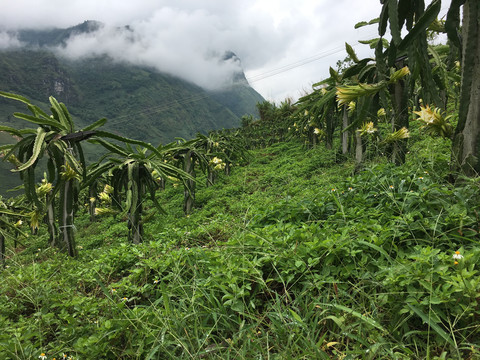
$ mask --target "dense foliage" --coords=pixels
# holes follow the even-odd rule
[[[221,178],[215,185],[197,189],[196,210],[187,218],[182,213],[183,191],[169,183],[156,199],[164,205],[167,215],[153,215],[151,204],[145,203],[145,211],[151,219],[145,225],[145,242],[135,246],[128,243],[125,224],[107,216],[91,224],[86,209],[77,225],[78,258],[72,259],[46,246],[48,236],[43,228],[37,237],[20,238],[25,246],[16,254],[10,244],[2,284],[0,349],[7,359],[31,359],[45,353],[51,358],[64,353],[75,358],[130,359],[193,358],[249,358],[275,356],[279,358],[423,358],[475,358],[480,350],[477,341],[480,329],[477,296],[480,286],[477,276],[480,190],[478,180],[465,179],[455,186],[445,181],[448,158],[448,140],[423,139],[415,143],[405,165],[397,167],[380,158],[370,162],[365,170],[354,175],[355,162],[335,164],[335,153],[316,149],[306,151],[297,141],[282,143],[254,151],[248,166],[234,166],[231,177],[219,174]]]
[[[107,129],[125,136],[135,134],[138,139],[154,143],[171,141],[177,136],[190,138],[200,131],[205,133],[213,129],[231,128],[239,125],[241,115],[255,112],[255,104],[263,98],[251,88],[242,84],[230,89],[221,89],[224,93],[222,97],[216,92],[210,92],[176,77],[159,73],[151,69],[115,62],[108,58],[92,58],[75,61],[69,61],[56,57],[52,52],[21,49],[14,51],[0,51],[0,85],[2,90],[23,95],[42,105],[47,103],[50,95],[67,104],[72,114],[81,127],[101,117],[110,119]],[[12,113],[19,110],[15,105],[2,99],[0,105],[1,124],[11,126],[15,124]]]
[[[173,141],[175,137],[192,138],[199,132],[206,134],[213,129],[231,128],[239,126],[241,116],[247,113],[256,114],[256,103],[263,100],[262,96],[249,86],[242,72],[237,73],[236,83],[217,90],[206,90],[180,78],[148,68],[116,61],[106,56],[89,57],[77,60],[69,60],[60,56],[52,49],[64,43],[72,33],[78,34],[90,31],[99,25],[94,22],[88,22],[68,29],[30,30],[20,30],[17,35],[25,46],[21,48],[4,49],[0,50],[0,90],[21,95],[31,100],[34,104],[44,108],[49,106],[48,98],[53,95],[58,101],[66,104],[77,126],[81,128],[103,117],[107,118],[106,130],[110,131],[122,136],[130,137],[155,144]],[[24,111],[23,107],[7,99],[0,98],[0,125],[18,128],[23,125],[12,115],[15,111]],[[11,185],[19,185],[6,175],[11,168],[0,162],[0,194],[5,195],[6,191],[11,189]],[[87,146],[85,155],[95,161],[95,153]],[[0,144],[7,143],[11,140],[0,136]]]
[[[24,181],[25,196],[0,200],[0,257],[3,281],[0,285],[0,351],[5,359],[59,358],[114,359],[241,359],[264,358],[295,359],[378,359],[480,359],[480,326],[478,262],[480,258],[480,187],[475,152],[480,146],[468,131],[478,109],[468,103],[477,96],[457,55],[479,33],[469,21],[480,8],[470,1],[452,2],[446,23],[434,22],[441,3],[435,0],[426,8],[416,1],[385,1],[380,18],[357,26],[379,23],[379,38],[366,42],[376,49],[375,59],[359,59],[347,43],[348,59],[297,102],[257,103],[260,119],[244,115],[240,129],[218,131],[157,146],[95,129],[106,122],[102,119],[76,133],[66,106],[51,98],[51,117],[23,97],[1,92],[2,96],[24,102],[33,115],[17,113],[13,116],[38,125],[36,130],[0,126],[19,141],[2,147],[4,158],[14,164]],[[109,151],[89,167],[79,145],[86,140]],[[432,28],[449,33],[451,44],[431,47],[426,40]],[[454,36],[459,24],[457,11],[464,2],[467,40],[463,45]],[[54,212],[58,212],[58,229],[69,227],[68,253],[56,242]],[[50,158],[49,174],[38,184],[33,171],[43,154]],[[390,43],[383,38],[388,23],[393,37]],[[464,60],[475,68],[479,65],[470,55]],[[409,32],[401,38],[403,24]]]

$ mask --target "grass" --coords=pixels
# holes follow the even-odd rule
[[[143,244],[134,246],[126,241],[127,227],[121,220],[107,217],[92,224],[82,211],[76,223],[80,257],[72,259],[47,247],[45,229],[38,235],[21,240],[29,246],[15,252],[11,248],[0,286],[0,352],[4,359],[37,359],[42,352],[50,359],[66,354],[76,359],[348,359],[479,359],[480,311],[477,304],[480,287],[477,265],[480,257],[478,216],[480,195],[478,179],[464,179],[453,186],[448,181],[449,144],[441,140],[419,140],[412,144],[405,166],[395,167],[382,158],[370,159],[361,171],[353,163],[336,161],[336,153],[319,147],[308,151],[296,142],[281,143],[253,151],[250,163],[233,167],[232,176],[221,176],[215,185],[197,189],[197,209],[187,218],[182,213],[183,191],[170,185],[157,195],[168,215],[154,214],[150,207],[151,219],[145,224],[146,236]],[[456,250],[463,256],[456,265],[452,256]]]

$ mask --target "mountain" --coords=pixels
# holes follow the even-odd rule
[[[99,29],[103,24],[93,21],[87,21],[82,24],[67,29],[23,30],[16,33],[17,38],[24,46],[0,51],[0,90],[23,95],[42,108],[48,110],[48,97],[53,96],[59,101],[65,103],[79,128],[104,117],[108,119],[105,129],[121,135],[157,144],[171,142],[175,137],[190,138],[195,136],[197,132],[205,133],[211,130],[238,127],[244,114],[256,114],[256,104],[264,100],[260,94],[250,87],[242,70],[233,74],[230,85],[213,90],[208,90],[176,76],[160,72],[152,67],[135,65],[131,63],[118,61],[106,55],[87,57],[76,60],[60,56],[54,49],[66,45],[71,36],[90,33]],[[0,124],[15,127],[26,127],[31,126],[13,117],[15,111],[27,112],[26,108],[18,103],[0,97]],[[219,60],[240,63],[240,59],[232,52],[227,51]],[[5,164],[1,164],[0,172],[4,173]],[[126,26],[123,31],[131,31]]]
[[[93,33],[103,26],[100,22],[87,21],[82,24],[66,29],[34,30],[22,30],[15,35],[24,46],[16,49],[0,51],[0,90],[21,94],[40,104],[47,104],[50,95],[65,103],[80,126],[104,117],[108,119],[108,130],[154,143],[171,141],[176,137],[190,138],[197,133],[222,128],[229,128],[239,126],[242,115],[256,113],[256,103],[263,101],[263,97],[250,87],[242,71],[233,74],[230,85],[214,90],[207,90],[178,77],[160,72],[152,67],[133,65],[132,63],[122,62],[105,55],[86,57],[76,60],[60,56],[53,48],[65,46],[73,35]],[[12,105],[3,99],[0,103],[0,124],[13,125]],[[240,64],[240,60],[233,52],[227,51],[219,61],[232,61]],[[122,31],[132,31],[127,26]]]

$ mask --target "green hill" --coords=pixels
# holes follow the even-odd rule
[[[299,359],[432,359],[480,359],[480,215],[480,183],[478,173],[475,101],[475,84],[469,80],[479,65],[470,49],[478,34],[471,22],[478,10],[471,1],[464,4],[463,45],[458,37],[460,1],[451,5],[445,23],[451,47],[430,47],[427,26],[442,31],[443,23],[433,20],[441,8],[440,2],[432,2],[425,11],[422,3],[410,12],[408,2],[385,2],[380,17],[380,34],[390,25],[393,40],[376,39],[375,59],[359,60],[349,44],[345,48],[354,64],[338,73],[330,67],[330,77],[314,85],[313,91],[295,102],[262,103],[258,106],[260,118],[244,117],[241,128],[215,131],[161,147],[95,130],[72,133],[67,111],[52,100],[52,115],[32,120],[43,126],[34,133],[2,128],[23,139],[17,152],[26,181],[26,196],[0,198],[0,352],[2,360],[33,359]],[[27,72],[0,74],[11,83],[24,78],[37,90],[52,89],[67,96],[77,125],[98,116],[89,111],[101,105],[105,115],[114,116],[123,105],[133,107],[137,117],[114,117],[110,129],[122,135],[127,128],[137,129],[133,137],[144,139],[156,126],[147,131],[135,121],[150,112],[161,113],[176,105],[185,117],[195,98],[189,86],[174,90],[178,101],[147,108],[135,104],[149,98],[157,83],[177,84],[178,78],[158,78],[147,69],[131,69],[102,57],[79,65],[53,59],[48,52],[38,52],[31,61],[44,69],[45,79]],[[109,149],[108,158],[90,150],[102,162],[85,173],[80,168],[79,142],[88,139],[90,145]],[[224,93],[209,93],[196,117],[213,111],[209,104],[229,104],[228,112],[235,117],[238,105]],[[34,185],[34,169],[43,149],[48,149],[50,176]],[[237,85],[243,85],[240,99],[251,100],[243,74],[236,74]],[[48,40],[61,45],[69,34],[50,30]],[[99,24],[88,22],[68,31],[92,31]],[[109,81],[93,87],[95,71]],[[32,44],[41,45],[36,33],[24,33]],[[75,81],[50,81],[75,72]],[[413,26],[402,41],[403,25]],[[462,45],[462,60],[454,47]],[[81,90],[87,83],[93,96]],[[13,112],[12,103],[4,102],[5,108]],[[132,102],[118,99],[131,94]],[[228,52],[224,58],[236,61]],[[7,61],[12,70],[18,64]],[[79,103],[90,104],[81,110]]]
[[[20,94],[39,104],[48,104],[48,96],[53,96],[68,106],[74,118],[80,125],[92,122],[102,117],[109,119],[107,128],[125,136],[135,136],[139,139],[155,143],[162,143],[170,141],[177,137],[189,138],[199,132],[239,126],[242,115],[254,113],[256,104],[264,99],[244,82],[215,92],[208,91],[171,75],[158,73],[156,70],[115,62],[107,57],[73,61],[57,58],[53,53],[41,50],[22,50],[0,52],[0,88],[4,91]],[[17,124],[12,115],[15,106],[4,100],[0,100],[0,124],[11,126]]]
[[[32,30],[21,30],[16,34],[24,47],[0,51],[0,90],[20,94],[39,104],[48,104],[48,97],[53,96],[68,105],[78,124],[89,123],[103,117],[109,118],[109,129],[126,136],[136,135],[137,138],[155,143],[171,141],[176,137],[189,138],[199,132],[239,126],[242,115],[256,113],[255,104],[264,100],[262,96],[249,86],[243,72],[234,73],[233,84],[214,91],[206,90],[189,82],[146,66],[140,66],[118,61],[107,56],[86,57],[81,60],[69,60],[60,56],[53,49],[59,46],[65,46],[71,36],[88,33],[98,30],[103,24],[93,21],[87,21],[79,25],[64,29]],[[2,99],[0,105],[0,124],[11,123],[13,105]],[[228,51],[220,61],[239,60],[234,53]]]
[[[476,265],[480,259],[477,228],[480,192],[476,180],[455,187],[444,180],[448,171],[449,145],[447,140],[422,139],[413,144],[405,165],[395,166],[381,157],[366,163],[363,170],[356,173],[354,161],[339,162],[334,151],[327,151],[321,146],[307,151],[298,141],[283,142],[252,151],[249,163],[233,167],[231,176],[221,175],[215,186],[198,188],[196,210],[187,218],[182,211],[183,190],[169,183],[158,197],[168,215],[156,214],[147,204],[146,240],[136,247],[126,241],[127,225],[120,217],[105,217],[92,224],[85,213],[76,224],[80,257],[71,259],[46,246],[47,235],[42,227],[39,238],[19,238],[19,254],[10,253],[0,288],[1,351],[7,359],[36,358],[43,352],[51,358],[66,354],[75,358],[132,359],[148,358],[155,359],[246,359],[259,358],[297,359],[362,358],[370,352],[372,358],[406,359],[424,358],[428,352],[452,358],[474,358],[478,348],[479,314],[475,298],[479,294]],[[462,257],[456,266],[452,257],[456,250]],[[412,130],[415,139],[419,138],[418,127]]]
[[[19,39],[25,44],[24,48],[0,51],[0,90],[23,95],[45,110],[49,109],[48,100],[49,96],[54,96],[57,100],[66,104],[78,128],[104,117],[108,119],[105,129],[120,135],[130,137],[155,144],[172,142],[177,136],[187,139],[194,137],[198,132],[205,133],[212,130],[233,128],[240,125],[242,116],[246,114],[256,114],[256,104],[263,101],[262,96],[249,86],[243,73],[237,73],[235,84],[214,91],[206,90],[194,84],[168,74],[161,73],[154,69],[115,61],[107,56],[90,58],[79,60],[66,60],[48,49],[54,46],[64,44],[71,34],[94,31],[99,24],[91,21],[66,29],[56,29],[39,31],[25,30],[18,32]],[[0,124],[17,128],[31,126],[11,115],[16,111],[25,112],[25,108],[16,103],[2,98],[0,102]],[[13,184],[18,184],[17,179],[6,179],[9,175],[9,165],[2,163],[0,167],[0,193],[4,193]],[[227,51],[224,61],[236,55]]]

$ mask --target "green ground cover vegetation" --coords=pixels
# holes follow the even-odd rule
[[[196,210],[186,217],[182,210],[183,190],[173,182],[156,196],[168,214],[154,214],[145,225],[144,243],[133,245],[127,241],[127,225],[117,217],[105,216],[91,224],[87,210],[80,211],[77,226],[78,258],[72,258],[47,246],[48,234],[42,227],[38,235],[19,239],[23,245],[8,248],[7,268],[2,272],[0,307],[0,348],[6,359],[33,359],[43,353],[58,358],[64,353],[75,358],[97,359],[151,359],[186,358],[232,359],[273,358],[285,359],[330,358],[476,358],[480,350],[477,341],[480,329],[478,303],[479,280],[477,266],[479,259],[479,180],[464,178],[454,186],[448,182],[449,141],[418,136],[403,166],[395,166],[382,157],[373,158],[358,172],[353,161],[336,162],[337,153],[320,148],[307,149],[296,139],[251,151],[250,162],[233,167],[231,176],[222,175],[215,185],[197,189]],[[457,261],[452,257],[457,250],[463,257]],[[154,212],[153,204],[147,204],[146,212]]]
[[[415,1],[383,1],[380,18],[356,26],[378,24],[379,38],[363,42],[375,49],[375,58],[358,59],[352,47],[346,43],[347,59],[295,103],[288,99],[278,104],[265,101],[257,105],[260,119],[244,115],[241,128],[218,131],[158,146],[100,130],[107,120],[101,118],[78,131],[66,106],[50,96],[51,115],[21,96],[0,91],[0,96],[25,104],[31,114],[16,113],[12,115],[37,127],[21,129],[1,124],[0,130],[13,136],[11,143],[0,146],[4,160],[8,160],[22,179],[24,195],[0,199],[0,327],[0,359],[343,359],[480,359],[480,279],[477,265],[480,259],[480,194],[479,75],[479,6],[477,1],[453,1],[444,22],[436,20],[441,1],[433,0],[428,7]],[[449,41],[444,46],[428,43],[435,32],[447,32]],[[103,150],[96,160],[83,156],[84,145]],[[47,172],[41,177],[39,160],[46,162]],[[392,40],[383,38],[389,26]],[[463,5],[463,20],[460,28],[460,10]]]

